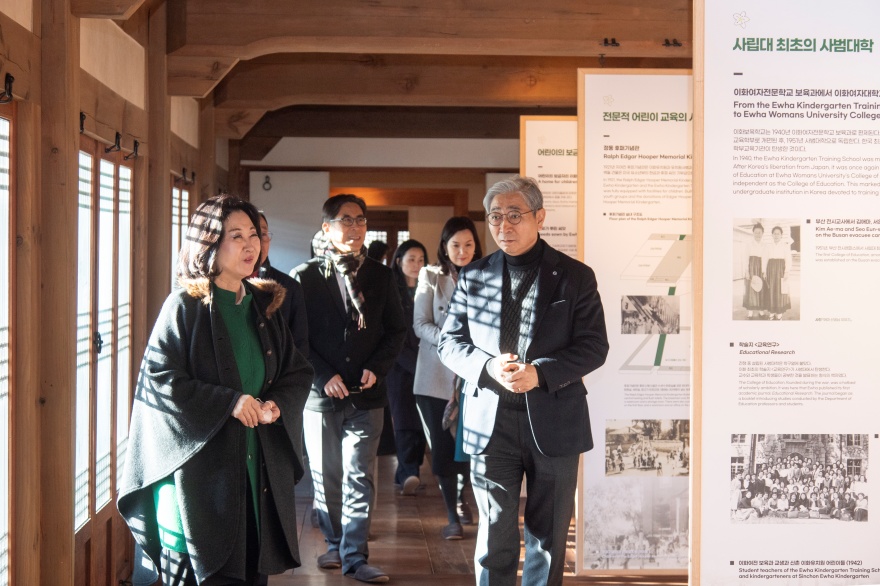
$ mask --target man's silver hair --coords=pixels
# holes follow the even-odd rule
[[[522,195],[531,210],[537,210],[543,208],[543,196],[537,183],[533,178],[516,175],[498,182],[491,186],[484,197],[483,204],[487,214],[493,201],[496,196],[512,193],[518,193]]]

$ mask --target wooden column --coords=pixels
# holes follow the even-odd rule
[[[74,468],[76,376],[76,318],[78,174],[79,117],[79,19],[71,15],[70,0],[41,0],[41,131],[39,158],[41,166],[40,205],[41,278],[40,369],[41,390],[40,445],[39,458],[41,462],[40,523],[40,584],[47,586],[74,585]]]
[[[149,158],[147,217],[147,237],[150,244],[146,264],[147,311],[146,320],[149,328],[153,324],[170,289],[171,277],[171,232],[170,143],[170,100],[167,94],[167,59],[166,55],[167,25],[167,8],[164,2],[151,11],[149,18],[148,76],[148,130]]]
[[[40,584],[40,533],[41,493],[40,476],[42,457],[34,457],[43,453],[40,430],[41,372],[44,366],[40,352],[41,313],[40,300],[40,240],[39,236],[40,206],[40,107],[30,100],[16,103],[17,110],[14,143],[16,157],[15,220],[16,247],[15,252],[15,324],[13,380],[15,390],[12,414],[13,447],[12,458],[14,474],[11,487],[13,548],[11,584]]]
[[[197,176],[198,199],[197,203],[201,203],[218,192],[216,176],[216,141],[214,125],[214,107],[213,92],[205,98],[199,100],[199,154]]]

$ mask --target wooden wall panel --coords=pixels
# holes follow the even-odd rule
[[[40,104],[40,95],[41,47],[39,37],[28,30],[0,11],[0,55],[0,89],[2,89],[7,72],[14,76],[13,94],[17,99],[29,101],[36,104]]]
[[[130,153],[133,149],[133,140],[139,140],[139,155],[148,155],[147,131],[148,125],[146,111],[132,104],[111,90],[87,72],[80,70],[80,111],[87,115],[84,124],[85,134],[109,145],[114,143],[116,131],[122,134],[121,146],[123,151]]]
[[[170,176],[183,177],[184,169],[186,172],[186,180],[190,183],[193,172],[197,171],[199,163],[199,150],[194,147],[175,134],[170,133],[170,155],[169,164]],[[192,190],[192,185],[188,187]]]

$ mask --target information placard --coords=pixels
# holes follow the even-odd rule
[[[880,329],[880,316],[867,302],[880,287],[880,69],[880,3],[860,0],[831,4],[814,0],[763,2],[748,0],[737,3],[704,2],[704,67],[703,232],[704,236],[700,464],[700,535],[697,564],[701,584],[880,584],[880,532],[876,518],[868,519],[868,503],[876,496],[876,482],[869,470],[870,454],[877,444],[879,402],[876,379],[876,351],[869,335]]]
[[[542,191],[546,216],[540,236],[556,249],[575,258],[579,258],[578,217],[578,193],[577,182],[578,160],[577,153],[578,135],[577,116],[521,116],[520,121],[520,174],[536,179]]]
[[[692,321],[691,265],[692,251],[692,80],[689,70],[580,70],[579,145],[581,176],[579,186],[584,202],[584,259],[596,271],[605,310],[610,351],[605,365],[587,378],[595,449],[584,457],[582,490],[584,546],[581,559],[585,573],[685,573],[688,565],[690,438],[689,411]]]

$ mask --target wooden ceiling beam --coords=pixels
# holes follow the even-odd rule
[[[226,57],[209,57],[177,56],[169,59],[168,89],[169,95],[202,98],[206,97],[215,87],[232,69],[240,61],[236,58]]]
[[[358,138],[454,138],[509,139],[520,138],[520,115],[533,115],[573,116],[577,114],[577,108],[493,108],[433,107],[419,108],[415,107],[323,106],[295,106],[267,113],[249,133],[245,140],[246,145],[252,140],[273,137],[335,137]]]
[[[658,57],[669,53],[661,44],[665,38],[676,38],[684,45],[690,45],[692,8],[690,0],[551,0],[539,3],[529,0],[479,0],[463,3],[459,0],[435,0],[429,3],[414,3],[409,0],[389,0],[381,2],[364,2],[356,0],[300,0],[296,2],[279,2],[275,0],[180,0],[170,11],[169,54],[212,56],[227,55],[246,59],[279,52],[368,52],[434,54],[595,56],[613,49],[602,46],[604,38],[616,38],[620,46],[613,48],[618,56]]]
[[[169,88],[172,94],[203,97],[238,60],[247,60],[278,53],[306,53],[530,56],[557,57],[662,58],[692,58],[692,9],[690,0],[549,0],[543,4],[527,0],[475,0],[463,6],[460,0],[440,0],[416,6],[407,0],[364,2],[356,0],[300,0],[292,3],[273,0],[180,0],[169,4],[168,60]],[[679,46],[671,46],[670,39],[677,39]]]
[[[576,70],[581,67],[599,67],[602,62],[609,67],[689,67],[690,59],[601,59],[591,58],[492,57],[400,55],[288,54],[267,56],[241,63],[215,89],[215,129],[219,137],[242,138],[267,112],[294,105],[404,106],[411,107],[570,108],[577,106]]]
[[[132,16],[141,6],[145,0],[71,0],[70,5],[72,14],[81,18],[104,18],[121,20],[125,20]]]
[[[401,138],[466,139],[470,138],[491,139],[518,139],[520,131],[520,115],[543,115],[566,116],[576,115],[577,108],[524,109],[506,108],[433,108],[300,106],[267,113],[241,141],[242,160],[262,160],[283,137]]]

